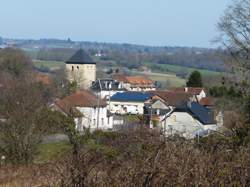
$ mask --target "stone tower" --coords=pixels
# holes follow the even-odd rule
[[[79,88],[88,89],[91,87],[92,83],[92,82],[96,80],[96,64],[86,52],[82,49],[80,49],[67,61],[66,62],[66,67],[67,79],[71,82],[76,81]]]

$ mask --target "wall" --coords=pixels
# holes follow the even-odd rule
[[[113,90],[109,91],[103,90],[100,92],[96,92],[95,95],[96,95],[100,94],[102,99],[111,97],[117,93],[121,93],[125,91],[115,91]]]
[[[96,80],[96,65],[94,64],[66,64],[66,69],[67,77],[70,82],[76,81],[77,82],[79,87],[86,89],[90,88],[92,84],[92,82]],[[72,70],[73,68],[73,72]]]
[[[198,96],[197,94],[197,100],[200,101],[201,99],[206,97],[206,94],[203,89]]]
[[[192,117],[189,113],[185,112],[174,112],[166,119],[165,123],[161,124],[164,126],[161,128],[165,129],[166,136],[167,135],[178,134],[186,138],[194,138],[194,133],[199,130],[208,130],[208,129],[212,130],[216,130],[217,129],[217,125],[202,125],[199,121]]]
[[[110,101],[110,111],[111,113],[124,114],[129,114],[127,113],[136,114],[143,114],[144,110],[144,102],[124,102],[114,101]]]
[[[114,128],[113,127],[113,117],[107,117],[107,107],[100,107],[99,110],[99,124],[97,123],[98,115],[98,108],[86,107],[77,107],[77,108],[84,116],[84,117],[76,119],[77,129],[81,131],[83,130],[83,127],[88,128],[92,129],[90,130],[101,129],[106,130]]]
[[[139,85],[135,86],[137,85],[132,85],[129,83],[122,83],[122,87],[129,91],[153,91],[157,89],[153,86],[155,85],[148,85],[148,87],[145,87],[145,85],[140,85],[142,86]]]

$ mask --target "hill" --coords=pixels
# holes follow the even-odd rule
[[[51,39],[30,40],[18,39],[5,39],[4,37],[3,42],[9,45],[24,49],[34,59],[50,61],[66,61],[77,49],[82,48],[88,51],[92,56],[96,56],[100,60],[110,60],[114,61],[119,65],[132,69],[137,68],[146,62],[150,62],[154,64],[166,64],[175,65],[192,68],[204,69],[214,71],[224,71],[224,65],[220,57],[223,53],[223,51],[218,49],[201,48],[193,47],[181,47],[159,46],[149,46],[129,44],[104,43],[80,41],[73,41],[69,39],[65,40]]]

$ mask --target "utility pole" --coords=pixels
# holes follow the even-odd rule
[[[152,121],[152,105],[148,108],[150,108],[150,128],[153,128]]]
[[[99,120],[100,106],[100,99],[102,88],[100,81],[100,79],[98,79],[99,84],[100,88],[100,92],[101,93],[97,94],[98,99],[97,97],[97,101],[98,101],[97,105],[98,109],[97,107],[97,129],[99,129]]]

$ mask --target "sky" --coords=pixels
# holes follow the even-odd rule
[[[0,36],[7,38],[31,39],[50,38],[65,39],[69,38],[76,41],[90,41],[120,43],[127,43],[157,46],[184,46],[207,47],[215,47],[211,42],[217,35],[216,24],[231,0],[0,0]]]

